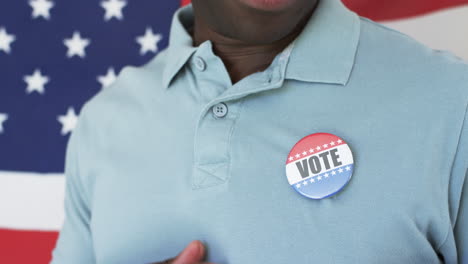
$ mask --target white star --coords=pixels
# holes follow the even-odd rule
[[[301,186],[300,182],[299,184],[296,185],[297,188],[300,188]]]
[[[16,38],[14,35],[10,34],[7,33],[5,28],[1,27],[0,28],[0,51],[2,50],[6,53],[10,53],[11,49],[10,44],[16,40]]]
[[[289,158],[289,162],[290,161],[294,160],[294,157],[290,156]]]
[[[104,76],[98,76],[97,79],[100,84],[101,82],[101,88],[104,88],[109,86],[115,81],[117,77],[113,68],[109,68],[106,75]]]
[[[3,122],[4,122],[8,119],[8,115],[5,113],[0,113],[0,134],[3,133]]]
[[[316,180],[312,178],[310,181],[312,183],[316,182],[314,181]]]
[[[338,140],[337,143],[340,144],[344,141],[341,140]]]
[[[303,184],[305,186],[308,184],[307,181],[304,181]]]
[[[150,51],[156,53],[158,50],[157,44],[162,38],[161,34],[154,34],[151,28],[147,27],[146,30],[145,35],[137,37],[136,41],[141,45],[140,54],[143,55]]]
[[[343,171],[343,169],[341,167],[338,171],[340,172],[338,173],[342,173]]]
[[[26,93],[28,94],[34,92],[32,91],[37,91],[38,93],[43,94],[44,92],[44,88],[45,84],[49,82],[49,77],[42,75],[41,71],[37,68],[32,75],[27,75],[23,77],[23,79],[27,84]]]
[[[346,170],[349,171],[351,169],[350,166],[346,166]]]
[[[76,31],[73,34],[72,38],[66,39],[64,40],[64,44],[68,47],[67,56],[68,57],[70,58],[76,55],[82,58],[86,56],[85,52],[85,48],[89,45],[91,41],[88,39],[81,38],[80,33]]]
[[[335,144],[335,142],[333,141],[329,143],[331,144],[330,145],[334,146]]]
[[[300,157],[300,154],[296,154],[295,157],[298,158]]]
[[[50,10],[54,5],[54,3],[47,0],[31,0],[30,2],[29,0],[29,4],[33,9],[32,16],[34,19],[39,17],[41,16],[45,19],[50,19]]]
[[[127,1],[117,0],[109,0],[101,2],[101,8],[102,6],[105,10],[105,14],[104,18],[107,22],[108,21],[113,17],[117,19],[122,20],[123,18],[122,9],[127,5]]]
[[[303,154],[303,156],[307,155],[307,152],[305,151],[301,154]]]
[[[331,173],[332,175],[336,175],[336,171],[332,171]]]
[[[72,107],[69,107],[67,111],[66,115],[59,115],[57,118],[57,119],[62,125],[62,127],[61,134],[64,135],[72,131],[75,127],[78,120],[78,117]]]
[[[323,147],[326,148],[328,147],[328,144],[324,144]]]
[[[317,179],[320,180],[322,179],[322,176],[318,176]]]
[[[328,175],[330,174],[326,173],[324,174],[325,178],[328,178],[330,176]]]
[[[310,148],[312,149],[309,149],[309,152],[312,153],[314,152],[314,149]]]
[[[321,148],[322,147],[318,146],[317,145],[316,150],[321,150]]]

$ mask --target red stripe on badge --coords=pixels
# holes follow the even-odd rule
[[[42,264],[48,264],[51,260],[51,254],[52,250],[55,246],[58,235],[58,232],[25,231],[2,229],[0,229],[0,263],[4,263],[27,264],[31,263]]]
[[[370,18],[374,20],[392,20],[416,16],[443,9],[463,5],[468,4],[468,0],[400,0],[386,1],[364,0],[343,0],[347,7],[359,14],[359,15]],[[190,3],[190,0],[181,0],[181,6],[186,5]]]

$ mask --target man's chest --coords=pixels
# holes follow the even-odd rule
[[[294,112],[273,97],[253,105],[248,100],[226,103],[231,115],[223,118],[214,118],[210,110],[204,115],[193,114],[185,119],[169,121],[164,125],[148,125],[144,131],[134,128],[145,124],[127,123],[117,134],[120,144],[109,144],[102,152],[101,166],[95,166],[95,181],[92,208],[92,225],[94,246],[98,263],[142,263],[160,260],[176,255],[190,240],[201,239],[209,247],[208,260],[219,263],[352,263],[357,262],[372,263],[384,260],[391,262],[438,263],[436,249],[446,231],[446,219],[438,199],[444,195],[439,176],[448,173],[446,161],[435,153],[429,145],[440,146],[444,143],[428,125],[424,135],[401,129],[407,125],[401,116],[384,121],[375,114],[356,111],[349,113],[324,104],[305,107],[303,103]],[[285,166],[290,151],[301,138],[317,132],[331,133],[346,140],[354,155],[354,172],[348,185],[334,196],[321,200],[313,200],[302,196],[288,184]]]

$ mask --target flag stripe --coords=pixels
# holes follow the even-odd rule
[[[58,232],[25,231],[2,229],[0,229],[0,263],[49,263],[51,259],[51,252],[55,245],[58,236]]]
[[[63,206],[64,196],[64,179],[63,174],[47,174],[0,171],[0,211],[2,216],[0,218],[0,227],[12,229],[56,231],[60,229],[64,218]]]
[[[357,0],[342,0],[350,9],[355,11],[362,16],[381,21],[398,19],[411,17],[424,14],[438,10],[468,4],[468,0],[413,0],[409,1],[405,0],[381,1]]]

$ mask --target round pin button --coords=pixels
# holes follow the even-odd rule
[[[286,174],[288,182],[297,192],[306,197],[313,199],[322,199],[332,196],[342,190],[350,180],[353,173],[354,165],[353,155],[349,146],[343,139],[335,135],[327,133],[316,133],[307,136],[298,141],[290,151],[286,161]]]

